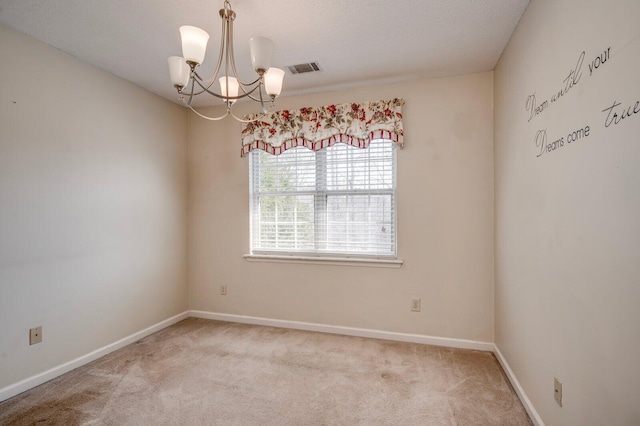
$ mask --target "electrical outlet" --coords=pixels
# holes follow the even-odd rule
[[[420,312],[421,308],[421,299],[417,298],[418,299],[411,299],[411,311],[416,312]]]
[[[38,326],[30,329],[30,340],[29,338],[30,345],[32,345],[43,342],[42,341],[42,326]]]
[[[227,285],[221,285],[220,288],[220,294],[223,295],[227,295]]]
[[[562,407],[562,383],[556,378],[554,378],[554,397],[559,406]]]

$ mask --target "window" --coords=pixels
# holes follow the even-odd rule
[[[340,143],[318,151],[312,151],[303,147],[292,148],[279,155],[274,155],[256,149],[250,153],[251,234],[251,254],[282,254],[375,257],[396,258],[396,172],[396,143],[386,139],[374,139],[366,150]]]

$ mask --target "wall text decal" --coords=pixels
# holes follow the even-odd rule
[[[626,118],[632,117],[634,115],[640,113],[640,101],[636,101],[633,109],[629,105],[625,110],[624,106],[621,110],[617,109],[621,104],[615,100],[614,101],[611,107],[606,108],[601,111],[607,113],[607,117],[605,119],[605,128],[607,128],[612,124],[616,125]],[[617,113],[620,112],[620,115]]]
[[[527,96],[525,106],[528,117],[527,122],[541,114],[561,98],[565,96],[571,89],[580,83],[583,75],[583,66],[585,59],[586,51],[582,51],[579,55],[574,67],[566,75],[559,90],[549,98],[540,102],[536,97],[536,92]],[[534,137],[534,142],[537,149],[537,158],[546,153],[552,153],[562,148],[567,144],[585,139],[592,133],[592,127],[586,124],[584,127],[566,133],[566,136],[550,138],[546,129],[538,130]],[[612,125],[617,125],[625,119],[635,116],[640,113],[640,99],[633,105],[624,106],[615,99],[610,106],[601,111],[606,114],[603,127],[608,128]],[[611,47],[609,47],[596,56],[587,64],[590,77],[606,63],[611,59]]]
[[[609,47],[601,54],[595,58],[589,66],[590,73],[590,77],[593,73],[594,69],[597,69],[609,59],[610,55],[610,50],[611,48]]]
[[[539,150],[537,157],[541,156],[546,152],[552,152],[565,146],[565,138],[564,136],[554,140],[553,142],[549,143],[548,140],[547,129],[542,130],[538,130],[535,136],[535,143]],[[566,141],[569,144],[586,138],[590,135],[591,129],[588,125],[582,128],[567,132]]]
[[[579,56],[577,61],[575,67],[570,70],[567,76],[563,81],[563,86],[550,97],[552,103],[557,101],[567,93],[580,82],[582,75],[582,67],[586,52],[582,51]],[[526,110],[529,114],[528,122],[529,122],[549,107],[549,102],[545,100],[539,104],[536,101],[536,97],[535,92],[528,96],[525,103]]]
[[[540,102],[537,98],[535,92],[527,96],[525,103],[525,109],[528,115],[527,122],[529,122],[551,106],[550,102],[554,103],[566,95],[569,91],[580,83],[583,74],[582,70],[586,53],[586,51],[582,51],[579,55],[575,65],[566,76],[562,82],[562,86],[547,99]],[[589,72],[589,76],[592,76],[594,72],[605,64],[611,58],[611,47],[608,48],[598,55],[588,64]]]

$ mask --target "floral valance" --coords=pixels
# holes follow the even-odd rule
[[[403,148],[403,131],[401,107],[404,103],[403,99],[355,103],[303,108],[296,110],[283,110],[269,114],[255,121],[242,124],[242,148],[241,155],[244,156],[256,148],[277,155],[289,149],[301,146],[317,151],[339,142],[366,149],[372,139],[383,138],[390,139],[397,143],[399,147]],[[256,116],[249,116],[250,121]]]

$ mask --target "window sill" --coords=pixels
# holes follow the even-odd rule
[[[246,254],[243,256],[247,261],[254,262],[294,263],[303,264],[328,265],[363,267],[394,268],[399,268],[403,265],[403,260],[395,259],[363,258],[351,257],[317,257],[309,256],[277,255]]]

